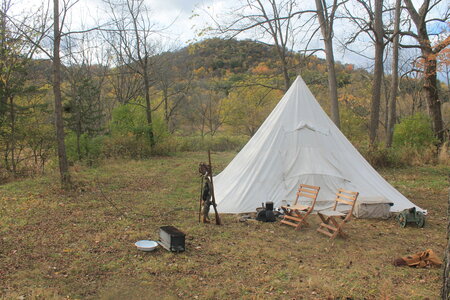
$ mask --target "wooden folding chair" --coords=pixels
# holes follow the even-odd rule
[[[320,188],[320,187],[303,184],[300,184],[297,192],[297,196],[295,202],[292,206],[282,206],[285,215],[282,221],[281,219],[281,224],[284,224],[295,227],[296,230],[298,230],[304,225],[309,225],[306,221],[307,216],[313,211]],[[304,197],[312,199],[311,205],[303,205],[298,203],[300,197]]]
[[[357,192],[348,191],[340,188],[336,194],[335,202],[334,206],[332,210],[327,210],[319,211],[318,214],[322,221],[317,231],[330,237],[330,239],[334,239],[338,235],[344,237],[347,235],[343,232],[342,228],[344,224],[350,221],[355,204],[359,193]],[[338,204],[342,204],[346,205],[348,209],[344,211],[338,211]]]

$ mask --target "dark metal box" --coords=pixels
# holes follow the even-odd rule
[[[162,226],[159,231],[160,237],[160,245],[164,247],[166,249],[173,252],[180,252],[185,251],[185,235],[183,232],[172,226]]]

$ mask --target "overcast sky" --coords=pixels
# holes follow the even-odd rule
[[[168,31],[168,35],[172,35],[172,39],[185,44],[192,40],[196,37],[196,32],[204,27],[205,22],[200,18],[192,18],[194,11],[199,11],[208,10],[212,11],[226,7],[225,3],[233,2],[233,0],[226,1],[218,0],[145,0],[146,4],[150,8],[151,12],[152,21],[159,24]],[[85,27],[91,26],[95,26],[96,22],[104,18],[106,8],[103,0],[80,0],[70,9],[70,17],[66,23],[70,24],[72,28],[77,28],[83,23]],[[25,14],[30,11],[34,10],[42,4],[42,1],[46,2],[49,0],[12,0],[13,4],[13,10],[15,14]],[[50,0],[50,6],[52,1]]]
[[[152,21],[162,27],[167,27],[165,36],[171,43],[177,47],[183,47],[194,41],[202,39],[196,34],[211,23],[208,14],[220,17],[233,6],[236,7],[238,0],[146,0],[146,4],[151,8]],[[94,26],[97,22],[101,23],[102,18],[106,15],[105,10],[105,6],[102,0],[80,0],[71,10],[71,17],[68,22],[72,28],[76,28],[83,24],[87,27]],[[369,68],[373,62],[361,56],[349,51],[344,51],[337,41],[335,41],[335,59],[345,63],[350,63],[355,64],[360,67]],[[41,0],[31,0],[27,1],[19,0],[13,0],[16,4],[14,10],[17,13],[34,9],[43,1]],[[337,23],[335,27],[335,35],[337,39],[342,39],[349,31],[348,26],[344,26]],[[365,44],[370,44],[370,42],[366,37],[359,46],[355,46],[355,50],[363,53],[370,57],[373,56],[371,48],[364,50]],[[311,47],[314,48],[321,47],[320,35],[318,34]],[[312,0],[302,2],[302,10],[307,6],[315,5]],[[239,36],[239,38],[255,38],[255,33],[249,33],[246,35]],[[323,53],[317,53],[318,56],[323,57]],[[448,5],[445,0],[442,5]],[[271,42],[269,39],[265,42]],[[303,46],[297,46],[298,49]]]

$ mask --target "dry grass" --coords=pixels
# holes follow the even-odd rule
[[[312,217],[312,226],[299,232],[277,224],[253,222],[239,223],[234,215],[224,216],[224,226],[197,224],[197,200],[200,187],[197,175],[197,163],[206,159],[205,154],[185,153],[173,157],[157,158],[145,161],[107,161],[101,167],[94,169],[78,167],[73,170],[77,183],[77,191],[63,192],[58,187],[56,175],[10,183],[0,187],[0,296],[10,300],[22,296],[32,299],[86,298],[105,299],[229,299],[233,298],[254,299],[363,299],[438,299],[441,282],[441,269],[418,269],[394,267],[391,262],[396,257],[431,248],[442,258],[445,244],[446,210],[448,182],[445,175],[450,173],[449,167],[422,167],[382,170],[382,174],[412,201],[429,210],[426,227],[420,230],[412,226],[402,229],[392,220],[354,220],[347,225],[348,240],[338,239],[333,245],[315,231],[319,221]],[[171,224],[187,232],[187,252],[175,254],[160,249],[152,253],[138,252],[132,243],[140,239],[158,239],[158,227]],[[233,158],[233,153],[213,154],[213,162],[221,169]],[[103,193],[115,204],[117,210],[104,198]]]
[[[445,142],[441,147],[439,151],[438,158],[439,163],[443,165],[450,165],[450,151],[449,142]]]

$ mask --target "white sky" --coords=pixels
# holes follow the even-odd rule
[[[176,47],[183,47],[194,41],[202,39],[196,34],[212,22],[206,12],[217,17],[221,15],[231,7],[240,1],[236,0],[146,0],[146,4],[150,7],[153,21],[163,27],[171,26],[166,31],[165,37]],[[70,17],[67,23],[74,30],[82,24],[87,28],[94,25],[102,19],[106,15],[105,10],[105,6],[102,0],[81,0],[72,7]],[[335,43],[335,59],[345,63],[351,63],[361,67],[367,68],[371,66],[371,61],[349,51],[343,51],[336,40]],[[34,9],[42,3],[42,0],[11,0],[15,3],[14,13],[26,12]],[[349,33],[349,28],[336,22],[335,31],[335,37],[340,38]],[[317,37],[312,45],[312,48],[322,47],[320,39],[320,34],[318,32]],[[314,2],[310,0],[305,0],[301,5],[302,10],[306,7],[313,6]],[[364,43],[371,43],[364,38],[361,45],[355,46],[355,50],[363,51]],[[254,33],[250,33],[245,36],[240,36],[240,38],[255,38]],[[364,53],[369,57],[373,56],[371,48]],[[323,58],[323,53],[318,52],[317,55]],[[446,0],[442,3],[445,7]],[[416,8],[420,7],[417,3]],[[265,41],[271,43],[271,40]],[[52,2],[52,0],[43,0],[48,1]],[[302,48],[298,46],[294,48]]]

